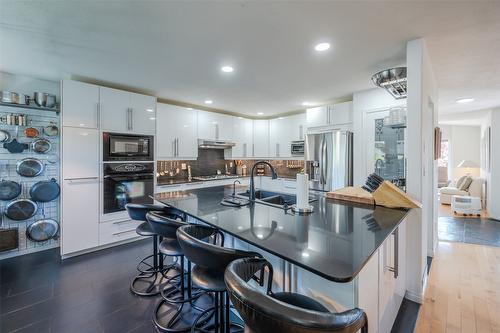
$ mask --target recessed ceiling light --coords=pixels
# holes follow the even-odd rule
[[[301,105],[306,106],[312,106],[316,104],[317,103],[305,101],[301,103],[303,104]]]
[[[151,120],[155,120],[157,118],[153,117],[148,118]]]
[[[304,251],[303,250],[302,255],[304,258],[308,258],[310,255],[308,252]]]
[[[259,115],[264,115],[264,113],[262,112],[257,112],[257,115],[261,116]]]
[[[185,108],[188,110],[193,110],[193,108],[189,107]]]
[[[211,104],[214,102],[211,100],[205,100],[204,103],[207,104]]]
[[[330,43],[322,42],[324,43],[320,43],[315,46],[315,50],[319,52],[325,51],[329,49],[330,47]]]
[[[285,119],[282,117],[278,117],[279,120]]]
[[[147,112],[154,112],[154,110],[152,109],[146,109]]]
[[[461,104],[473,102],[475,100],[472,98],[464,98],[456,100],[456,102]]]
[[[234,70],[234,68],[230,66],[223,66],[222,68],[221,66],[221,71],[227,73],[232,73]]]

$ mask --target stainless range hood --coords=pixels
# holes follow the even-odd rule
[[[202,139],[198,139],[198,146],[199,148],[208,149],[230,149],[235,146],[234,142],[227,141],[211,140]]]

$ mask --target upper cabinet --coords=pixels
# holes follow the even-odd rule
[[[233,118],[233,138],[235,142],[235,146],[231,149],[232,158],[238,159],[239,158],[247,158],[252,157],[253,131],[253,120],[240,117]]]
[[[253,157],[260,158],[266,158],[270,157],[269,146],[269,120],[253,120],[253,146],[252,153]]]
[[[218,113],[203,111],[198,111],[198,139],[225,140],[233,140],[233,117],[231,116]]]
[[[315,127],[337,125],[342,125],[351,123],[353,118],[352,109],[352,102],[346,102],[328,106],[324,106],[307,109],[306,115],[306,119],[307,127]]]
[[[270,157],[277,157],[288,158],[292,157],[291,150],[291,145],[292,141],[304,140],[304,133],[305,113],[286,117],[280,117],[269,121],[269,133],[270,142],[269,146],[270,152]]]
[[[62,125],[66,126],[88,128],[99,128],[99,86],[70,80],[63,80],[62,85],[62,107],[63,111],[62,116]]]
[[[105,131],[124,133],[128,132],[144,134],[155,134],[155,122],[156,98],[154,97],[137,94],[110,88],[100,87],[100,108],[101,128]]]
[[[183,107],[158,103],[157,118],[157,153],[158,159],[167,158],[197,158],[198,154],[197,131],[197,110],[189,110]]]

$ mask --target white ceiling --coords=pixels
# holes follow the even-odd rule
[[[251,115],[261,112],[268,116],[300,109],[304,100],[323,103],[349,97],[353,92],[373,87],[370,80],[372,74],[387,67],[405,64],[406,41],[420,37],[426,37],[438,80],[441,113],[487,108],[500,105],[500,3],[479,1],[462,2],[444,1],[367,2],[243,1],[18,1],[0,0],[0,70],[56,80],[66,77],[83,77],[141,90],[163,98],[201,105],[206,98],[214,99],[214,108]],[[314,52],[314,45],[321,41],[329,41],[333,48],[323,53]],[[474,97],[476,102],[459,106],[454,100],[462,97]],[[218,69],[226,63],[235,67],[235,73],[225,74]]]

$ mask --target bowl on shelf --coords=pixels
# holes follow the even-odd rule
[[[51,94],[38,92],[34,92],[34,100],[36,104],[40,107],[52,108],[56,106],[56,96]]]

